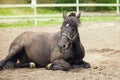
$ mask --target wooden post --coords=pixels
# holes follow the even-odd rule
[[[79,0],[76,0],[77,7],[76,5],[76,8],[78,14],[79,12]]]
[[[34,25],[37,26],[37,10],[36,3],[37,5],[37,0],[32,0],[31,3],[32,7],[34,10]]]
[[[116,0],[117,6],[117,14],[119,14],[119,0]]]

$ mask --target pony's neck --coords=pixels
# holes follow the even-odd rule
[[[73,44],[77,44],[80,43],[80,39],[79,34],[73,42]]]

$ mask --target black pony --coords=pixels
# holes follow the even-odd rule
[[[79,20],[80,16],[80,12],[76,17],[76,14],[75,13],[71,13],[68,17],[66,13],[63,14],[64,21],[61,28],[61,31],[60,31],[56,33],[46,33],[38,34],[34,32],[25,32],[18,36],[12,43],[9,49],[9,53],[6,58],[1,61],[0,62],[0,69],[13,68],[13,67],[16,68],[28,67],[32,65],[30,64],[33,63],[35,64],[34,67],[46,67],[46,69],[57,70],[68,70],[73,67],[71,66],[77,65],[82,66],[85,68],[89,68],[90,66],[90,64],[83,61],[83,59],[85,55],[84,47],[82,45],[80,41],[79,33],[78,32],[78,27],[80,22]]]

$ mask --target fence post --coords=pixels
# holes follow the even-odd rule
[[[76,0],[76,6],[77,4],[76,8],[78,14],[79,12],[79,0]]]
[[[119,0],[116,0],[117,6],[117,14],[119,14]]]
[[[34,10],[34,25],[37,26],[37,10],[36,3],[37,5],[37,0],[32,0],[31,3],[32,7]]]

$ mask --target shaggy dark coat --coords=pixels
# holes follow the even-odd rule
[[[85,55],[84,47],[82,45],[80,41],[79,33],[78,32],[78,27],[80,22],[79,20],[80,16],[80,12],[76,17],[76,14],[75,13],[71,13],[67,18],[67,15],[65,14],[63,15],[64,21],[61,28],[61,31],[60,31],[56,33],[46,33],[38,34],[34,32],[25,32],[18,36],[12,43],[9,49],[9,53],[6,58],[1,61],[0,62],[0,70],[12,67],[18,68],[21,67],[28,67],[30,66],[29,63],[32,62],[34,63],[36,67],[46,67],[47,69],[56,70],[69,70],[72,66],[77,65],[83,66],[85,68],[89,68],[90,66],[90,64],[83,61],[83,59]]]

